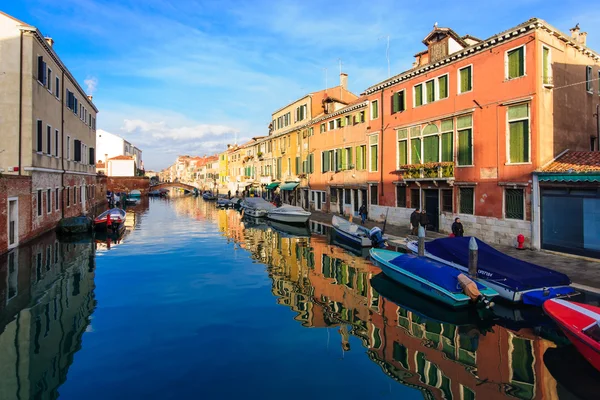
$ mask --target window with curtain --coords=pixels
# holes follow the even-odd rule
[[[426,82],[426,93],[427,103],[431,103],[435,101],[435,80],[431,80]]]
[[[448,75],[445,75],[438,78],[438,97],[439,99],[443,99],[448,97]]]
[[[474,214],[474,188],[471,187],[459,188],[459,213],[466,214]]]
[[[463,68],[459,69],[459,93],[463,93],[468,92],[472,90],[472,66],[468,66]]]
[[[529,162],[529,104],[521,104],[512,107],[508,107],[509,139],[509,149],[508,153],[509,163],[518,163]]]
[[[551,68],[550,49],[547,47],[543,46],[542,49],[542,68],[543,80],[543,84],[551,84]]]
[[[442,162],[453,162],[453,131],[454,127],[452,118],[441,122],[441,159]]]
[[[525,46],[520,47],[507,52],[507,70],[508,74],[507,78],[512,79],[520,77],[525,75],[525,65],[524,52]]]
[[[411,164],[422,164],[423,160],[421,152],[421,139],[419,138],[414,138],[416,139],[411,139]]]
[[[421,84],[414,86],[414,103],[415,107],[417,106],[421,106],[423,103],[423,89],[422,84]]]
[[[373,135],[369,137],[370,149],[370,172],[377,172],[378,170],[378,135]]]
[[[458,145],[458,165],[463,166],[468,166],[473,165],[473,161],[472,130],[472,116],[470,115],[468,116],[458,117],[456,121],[457,123]]]
[[[423,138],[423,163],[434,162],[439,162],[439,135],[430,135],[432,136],[427,136]]]

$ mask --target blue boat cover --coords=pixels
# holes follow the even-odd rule
[[[410,254],[403,254],[389,261],[389,263],[439,286],[451,293],[462,293],[463,291],[457,279],[462,272],[454,268],[433,260],[423,258]],[[483,289],[486,287],[476,282],[478,289]]]
[[[491,281],[497,281],[501,284],[511,287],[516,291],[567,285],[571,283],[567,275],[535,264],[514,258],[499,251],[480,240],[476,239],[478,247],[478,277]],[[439,258],[467,267],[469,258],[469,243],[470,237],[457,237],[453,238],[443,238],[434,240],[425,244],[426,251]]]
[[[544,290],[542,289],[528,292],[523,294],[522,299],[523,303],[537,306],[541,306],[546,300],[558,297],[567,296],[572,295],[577,293],[577,291],[570,287],[561,287],[557,288],[550,288],[547,290],[547,294],[544,294]]]

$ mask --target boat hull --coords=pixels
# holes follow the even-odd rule
[[[535,288],[527,290],[515,290],[512,288],[496,281],[486,279],[478,275],[478,281],[485,283],[490,288],[495,290],[501,298],[513,303],[519,303],[523,302],[523,297],[529,293],[538,292],[545,288]],[[465,273],[469,273],[468,266],[466,266],[449,261],[436,256],[426,251],[425,252],[425,257],[452,267],[457,269]],[[407,243],[407,248],[414,253],[417,254],[418,250],[417,242],[413,241]],[[566,285],[553,287],[553,289],[573,289]],[[538,301],[540,302],[534,305],[541,306],[544,301]]]
[[[600,307],[599,307],[557,299],[552,299],[545,302],[543,306],[544,310],[557,324],[581,355],[595,368],[600,371],[600,343],[584,333],[585,329],[600,323]]]
[[[382,271],[385,275],[396,282],[439,302],[453,308],[460,308],[467,307],[470,303],[468,296],[454,296],[442,289],[411,273],[393,265],[378,256],[377,253],[371,250],[371,259]]]
[[[334,225],[334,229],[337,235],[341,238],[357,246],[362,247],[372,247],[372,241],[368,238],[362,237],[358,237],[342,230],[337,228]]]
[[[310,213],[307,215],[299,214],[281,213],[272,211],[267,214],[269,219],[280,222],[288,223],[293,224],[304,224],[308,221],[310,217]]]
[[[255,218],[263,218],[267,216],[267,210],[248,208],[243,208],[244,214]]]

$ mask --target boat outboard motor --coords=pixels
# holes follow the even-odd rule
[[[373,227],[369,232],[369,236],[372,242],[373,247],[378,248],[385,248],[386,244],[384,239],[382,230],[378,227]]]

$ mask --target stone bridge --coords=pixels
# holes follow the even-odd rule
[[[194,186],[179,182],[166,182],[155,185],[149,187],[151,191],[156,190],[172,188],[181,188],[188,191],[192,192],[193,190],[197,188]]]

